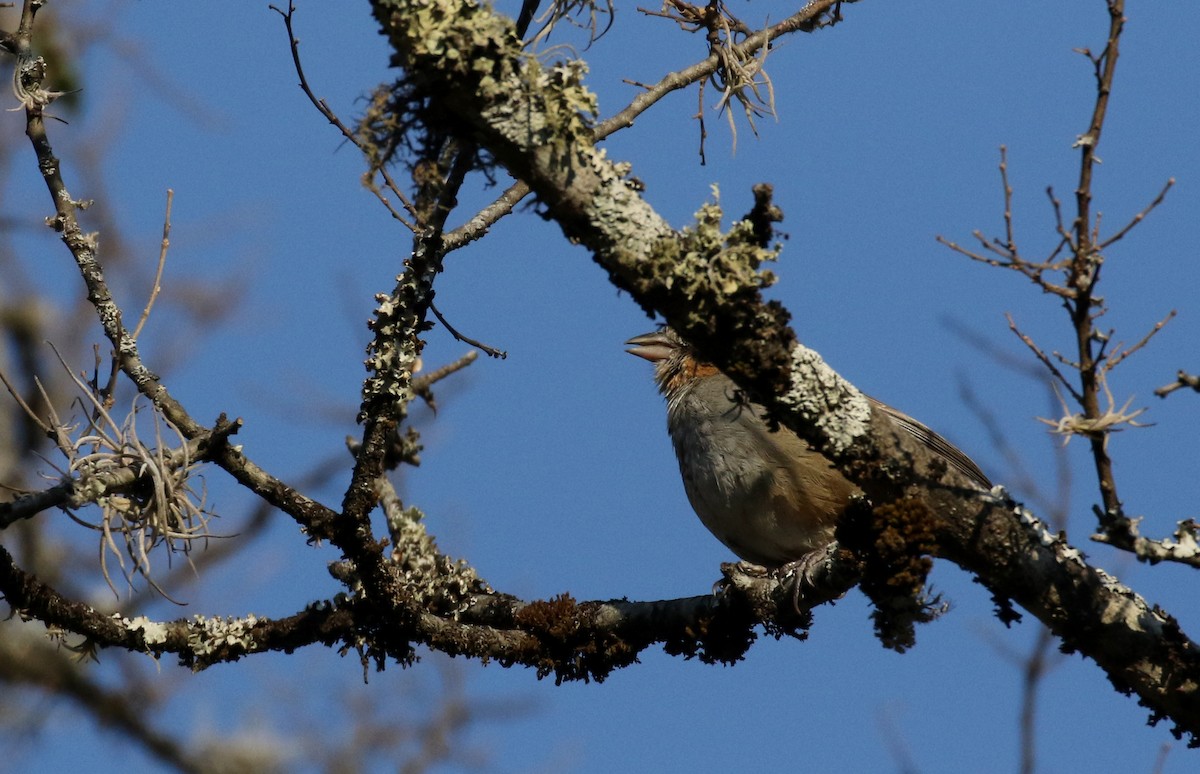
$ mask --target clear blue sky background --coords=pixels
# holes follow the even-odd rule
[[[854,383],[944,432],[1002,483],[1016,477],[960,394],[964,384],[988,405],[1040,485],[1053,488],[1056,443],[1033,417],[1051,413],[1045,383],[1012,373],[952,331],[965,327],[1003,355],[1030,360],[1003,320],[1007,310],[1049,350],[1070,346],[1064,313],[1019,276],[971,263],[935,243],[935,234],[969,242],[972,229],[1002,233],[997,146],[1008,145],[1019,242],[1031,257],[1055,244],[1046,185],[1068,202],[1078,173],[1074,137],[1085,130],[1093,99],[1091,66],[1072,47],[1102,48],[1107,22],[1103,1],[948,3],[866,0],[846,7],[842,26],[785,40],[769,57],[779,121],[760,119],[758,140],[740,123],[736,154],[708,91],[708,166],[698,165],[695,89],[674,95],[607,144],[610,157],[631,161],[649,200],[672,224],[683,226],[717,183],[729,214],[746,211],[752,183],[773,182],[789,236],[773,293],[793,311],[797,333]],[[121,215],[131,247],[148,264],[156,256],[165,188],[177,192],[167,291],[146,337],[148,361],[177,363],[166,383],[196,417],[243,416],[246,453],[285,479],[340,453],[353,425],[373,293],[389,290],[410,238],[359,185],[360,161],[298,91],[280,20],[263,2],[149,3],[118,3],[100,17],[136,45],[140,58],[97,56],[87,62],[86,113],[67,126],[50,125],[76,197],[105,196]],[[426,448],[422,467],[405,474],[404,489],[448,553],[469,559],[496,588],[532,599],[568,591],[578,599],[656,599],[705,593],[730,555],[695,519],[683,494],[648,365],[623,353],[621,341],[654,325],[555,227],[526,208],[496,226],[488,239],[451,257],[438,283],[438,305],[460,330],[510,352],[507,361],[479,362],[442,391],[440,414],[417,413]],[[498,771],[1016,771],[1020,676],[1005,651],[1025,652],[1038,632],[1032,620],[1007,631],[992,617],[988,593],[955,566],[939,562],[933,580],[955,605],[949,616],[918,631],[918,647],[902,657],[876,643],[860,593],[818,610],[809,641],[760,641],[737,667],[712,667],[651,652],[602,684],[555,686],[526,671],[466,664],[461,670],[472,697],[523,702],[509,719],[481,724],[468,737]],[[1126,221],[1173,175],[1178,186],[1146,223],[1110,252],[1103,284],[1117,338],[1132,342],[1174,307],[1181,316],[1112,378],[1116,400],[1150,406],[1152,427],[1112,439],[1122,497],[1150,535],[1163,535],[1200,500],[1194,394],[1159,401],[1150,390],[1199,365],[1200,271],[1191,230],[1200,212],[1199,6],[1189,1],[1132,2],[1095,190],[1107,229]],[[191,676],[164,662],[157,678],[178,688],[163,720],[181,733],[288,735],[294,706],[339,721],[346,697],[381,696],[401,707],[416,678],[436,687],[431,663],[363,678],[357,661],[314,647],[294,657],[256,657]],[[1076,656],[1063,658],[1044,684],[1038,723],[1041,771],[1150,772],[1163,744],[1173,744],[1164,771],[1195,771],[1200,760],[1110,687],[1098,667]],[[338,591],[323,568],[335,552],[310,546],[283,516],[240,562],[182,591],[190,612],[281,615]],[[389,75],[386,48],[364,3],[299,2],[297,25],[310,82],[346,120],[362,107],[357,98]],[[638,92],[621,79],[648,82],[703,57],[703,40],[622,6],[612,32],[586,52],[605,117]],[[1200,635],[1195,571],[1144,567],[1087,540],[1096,493],[1080,442],[1066,449],[1072,474],[1070,535],[1075,544]],[[18,764],[40,770],[152,771],[156,764],[69,710],[58,708]],[[204,280],[240,289],[235,311],[216,326],[193,326],[169,310],[171,287]],[[110,127],[109,191],[88,190],[75,172],[70,147]],[[4,214],[37,223],[50,209],[28,148],[14,160],[21,186]],[[752,26],[784,17],[792,4],[735,2],[730,7]],[[47,233],[24,242],[42,265],[70,268],[67,252]],[[246,502],[214,472],[208,482],[231,530]],[[425,363],[438,366],[466,351],[439,328],[430,334]],[[44,293],[78,292],[78,279],[49,272]],[[152,72],[195,103],[191,111],[146,77]],[[474,189],[455,223],[497,193]],[[346,477],[312,495],[336,506]],[[115,281],[130,308],[146,293]],[[4,132],[20,133],[17,114],[3,113]],[[50,12],[77,12],[77,4],[60,2]]]

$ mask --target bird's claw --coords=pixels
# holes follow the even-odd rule
[[[733,572],[755,578],[766,578],[772,573],[767,567],[745,561],[740,561],[733,563],[722,563],[723,578],[713,583],[712,592],[714,596],[722,596],[732,584],[730,576]]]
[[[781,567],[777,573],[780,580],[786,582],[789,578],[791,584],[793,609],[798,613],[802,612],[800,605],[801,598],[805,589],[811,589],[817,586],[817,579],[823,574],[827,574],[829,570],[831,561],[837,549],[837,543],[832,543],[827,546],[810,552],[799,558]]]

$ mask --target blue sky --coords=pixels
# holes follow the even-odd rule
[[[673,95],[607,144],[610,157],[629,160],[650,201],[672,224],[683,226],[717,183],[729,214],[748,210],[751,184],[773,182],[789,236],[772,293],[792,310],[796,332],[854,383],[948,435],[1001,483],[1013,473],[961,396],[963,384],[989,406],[1041,486],[1052,487],[1057,443],[1033,417],[1051,415],[1044,383],[1008,372],[952,330],[966,327],[1004,354],[1029,359],[1003,320],[1007,311],[1049,350],[1071,342],[1062,309],[1017,275],[972,264],[934,242],[1002,231],[997,146],[1007,145],[1019,243],[1033,256],[1055,244],[1046,186],[1068,201],[1078,172],[1072,142],[1086,128],[1093,97],[1090,65],[1071,48],[1102,45],[1108,21],[1102,0],[952,4],[866,0],[845,7],[844,25],[784,41],[768,59],[779,120],[759,119],[757,139],[740,123],[736,154],[709,92],[707,167],[698,165],[695,89]],[[166,188],[176,191],[167,291],[145,334],[148,362],[174,362],[166,383],[196,417],[243,416],[246,453],[284,479],[341,453],[354,422],[373,293],[389,290],[410,239],[359,184],[360,160],[297,90],[281,21],[262,3],[117,3],[102,17],[136,45],[140,59],[96,55],[88,63],[84,116],[51,129],[75,196],[94,197],[75,172],[70,149],[110,126],[107,199],[120,214],[130,248],[147,264],[156,257]],[[509,352],[507,361],[479,361],[442,391],[439,415],[416,414],[427,451],[401,483],[447,552],[469,559],[496,588],[526,597],[659,599],[705,593],[730,554],[701,527],[685,500],[648,365],[623,353],[622,341],[654,326],[555,226],[524,207],[477,244],[451,256],[438,283],[438,305],[458,329]],[[955,605],[949,616],[918,631],[918,647],[899,657],[872,639],[868,605],[858,592],[817,612],[809,641],[760,641],[737,667],[710,667],[653,652],[602,684],[555,686],[526,671],[459,664],[471,696],[530,702],[509,720],[481,725],[469,737],[499,771],[746,770],[882,771],[900,769],[899,746],[921,772],[1016,770],[1020,674],[1002,651],[1024,651],[1037,635],[1032,621],[1006,631],[992,616],[987,592],[954,566],[939,562],[933,581]],[[1150,407],[1152,427],[1112,438],[1121,495],[1149,535],[1163,535],[1197,503],[1195,396],[1152,397],[1181,368],[1197,370],[1200,271],[1190,230],[1200,209],[1199,6],[1166,0],[1132,5],[1094,191],[1109,228],[1140,210],[1172,175],[1179,183],[1161,208],[1109,254],[1103,285],[1117,339],[1133,342],[1172,308],[1181,314],[1154,343],[1112,375],[1116,399]],[[164,717],[174,729],[222,734],[253,727],[287,733],[277,697],[325,713],[350,696],[398,697],[434,673],[432,663],[362,679],[358,661],[315,648],[293,657],[255,657],[192,677],[169,664],[144,669],[178,690]],[[1041,771],[1150,771],[1169,733],[1145,727],[1146,712],[1112,690],[1097,666],[1066,656],[1044,683],[1038,736]],[[323,568],[335,552],[310,546],[283,516],[240,561],[182,591],[190,612],[283,615],[338,590]],[[387,76],[387,50],[364,4],[300,2],[296,22],[310,83],[347,120],[362,106],[357,98]],[[612,32],[585,53],[604,117],[621,108],[644,83],[703,57],[702,39],[621,7]],[[1144,568],[1086,539],[1096,493],[1082,443],[1065,450],[1072,474],[1070,537],[1096,561],[1177,616],[1194,637],[1200,629],[1194,574],[1177,567]],[[95,771],[156,770],[153,762],[62,709],[21,760],[43,770],[86,762]],[[169,310],[171,287],[201,281],[239,288],[235,310],[216,324],[197,326]],[[16,193],[5,214],[38,223],[49,208],[28,149],[11,161]],[[47,233],[22,239],[46,273],[42,293],[77,292],[65,250]],[[214,472],[208,481],[225,522],[235,529],[246,501]],[[431,332],[425,362],[436,366],[466,351],[440,329]],[[751,26],[785,16],[790,4],[731,4]],[[1174,743],[1163,771],[1193,771],[1195,754]],[[466,196],[457,224],[498,192],[477,187]],[[153,71],[195,102],[189,110],[145,77]],[[123,302],[135,308],[146,292],[113,279]],[[309,494],[337,504],[345,478]],[[3,113],[0,126],[19,135],[17,114]]]

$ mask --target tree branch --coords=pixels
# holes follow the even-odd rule
[[[1136,691],[1157,717],[1170,717],[1181,731],[1200,733],[1200,664],[1195,647],[1169,617],[1085,562],[1077,550],[1047,531],[1031,514],[1003,497],[985,496],[871,409],[862,394],[828,367],[816,353],[795,342],[781,306],[762,303],[751,259],[731,270],[719,260],[735,243],[691,263],[689,234],[675,234],[623,180],[617,169],[595,151],[583,114],[590,112],[591,96],[581,84],[581,74],[568,63],[547,70],[523,56],[510,25],[483,6],[452,0],[375,0],[374,9],[406,73],[423,84],[425,96],[460,123],[446,125],[479,139],[514,176],[527,181],[569,238],[586,244],[617,286],[626,290],[648,311],[656,311],[787,425],[823,452],[879,505],[909,498],[933,526],[939,545],[937,552],[974,573],[1000,597],[1011,598],[1044,621],[1068,647],[1082,651],[1101,664],[1119,691]],[[496,65],[482,75],[460,65],[488,57]]]

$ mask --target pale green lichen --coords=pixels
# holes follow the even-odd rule
[[[719,202],[719,190],[713,185],[713,200],[702,205],[695,215],[694,224],[681,232],[656,241],[649,259],[639,264],[638,269],[642,279],[647,285],[662,288],[675,297],[697,302],[696,313],[703,316],[711,315],[709,304],[735,302],[741,296],[756,296],[760,290],[773,284],[776,279],[772,272],[759,270],[762,263],[776,260],[780,250],[779,246],[761,247],[750,221],[738,221],[727,231],[722,231],[723,210]]]
[[[132,632],[141,632],[143,640],[148,648],[152,648],[166,643],[169,630],[166,624],[154,621],[145,616],[139,616],[131,619],[122,619],[125,626]]]
[[[814,351],[798,343],[792,349],[791,372],[792,388],[780,396],[780,403],[796,411],[800,416],[814,424],[825,441],[823,448],[833,455],[845,454],[865,437],[869,430],[871,415],[870,402],[864,394],[835,371]]]
[[[396,113],[391,119],[377,114],[373,119],[378,127],[420,134],[428,121],[456,135],[473,137],[536,191],[562,225],[568,237],[586,243],[619,286],[635,291],[647,309],[680,311],[688,301],[698,305],[687,313],[711,321],[718,306],[747,299],[758,303],[758,291],[774,282],[771,273],[758,270],[762,262],[776,259],[778,248],[764,247],[752,223],[737,222],[726,232],[721,230],[722,209],[715,201],[698,211],[695,225],[676,234],[627,181],[628,166],[617,167],[595,144],[591,122],[598,109],[595,95],[584,86],[585,64],[572,60],[546,64],[524,51],[509,18],[495,15],[489,6],[468,0],[375,0],[375,11],[397,54],[393,61],[405,70],[388,103]],[[418,147],[414,140],[393,138],[381,141],[381,147]],[[749,325],[764,322],[756,319],[739,322]]]
[[[201,661],[222,648],[232,648],[245,652],[252,652],[257,647],[252,632],[258,621],[257,617],[251,614],[241,618],[212,618],[196,615],[188,624],[188,648]]]
[[[406,271],[397,277],[397,285],[391,295],[379,294],[375,297],[378,305],[369,326],[375,335],[368,347],[368,356],[364,364],[371,375],[364,381],[362,406],[357,420],[362,423],[371,415],[378,415],[381,410],[396,419],[403,415],[404,408],[412,397],[412,375],[420,353],[418,334],[421,322],[416,310],[425,307],[435,269],[427,266],[414,272],[411,260]]]
[[[379,113],[385,101],[394,112],[436,102],[438,108],[421,117],[446,123],[455,134],[463,134],[469,123],[471,132],[489,136],[483,143],[504,162],[505,151],[539,155],[544,163],[561,162],[564,174],[595,152],[591,123],[598,111],[596,95],[583,85],[587,64],[577,58],[544,64],[523,49],[510,18],[493,13],[490,6],[464,0],[375,0],[375,12],[398,55],[394,61],[405,69],[402,78],[392,87],[393,100],[374,99],[370,119],[379,129],[401,132],[422,130],[421,122],[413,116],[395,116],[389,119]],[[375,138],[381,146],[405,144],[396,138]]]
[[[597,183],[587,204],[590,223],[602,237],[606,246],[615,259],[604,264],[608,266],[632,266],[653,258],[653,247],[661,240],[673,241],[674,233],[669,226],[641,197],[635,188],[629,184],[626,178],[630,171],[630,165],[625,162],[617,163],[609,160],[604,148],[589,148],[587,162],[589,172]]]
[[[453,617],[466,610],[478,595],[494,593],[492,589],[465,560],[454,560],[440,552],[435,541],[428,533],[423,524],[424,514],[416,507],[403,508],[392,492],[385,492],[381,498],[387,518],[388,531],[393,543],[391,558],[407,591],[421,608],[435,614]]]
[[[544,66],[534,59],[524,56],[522,70],[511,73],[509,81],[497,80],[489,75],[481,81],[479,91],[474,95],[483,122],[506,142],[519,149],[561,155],[574,146],[591,147],[591,124],[598,111],[597,97],[582,84],[588,68],[584,62],[572,60]]]

